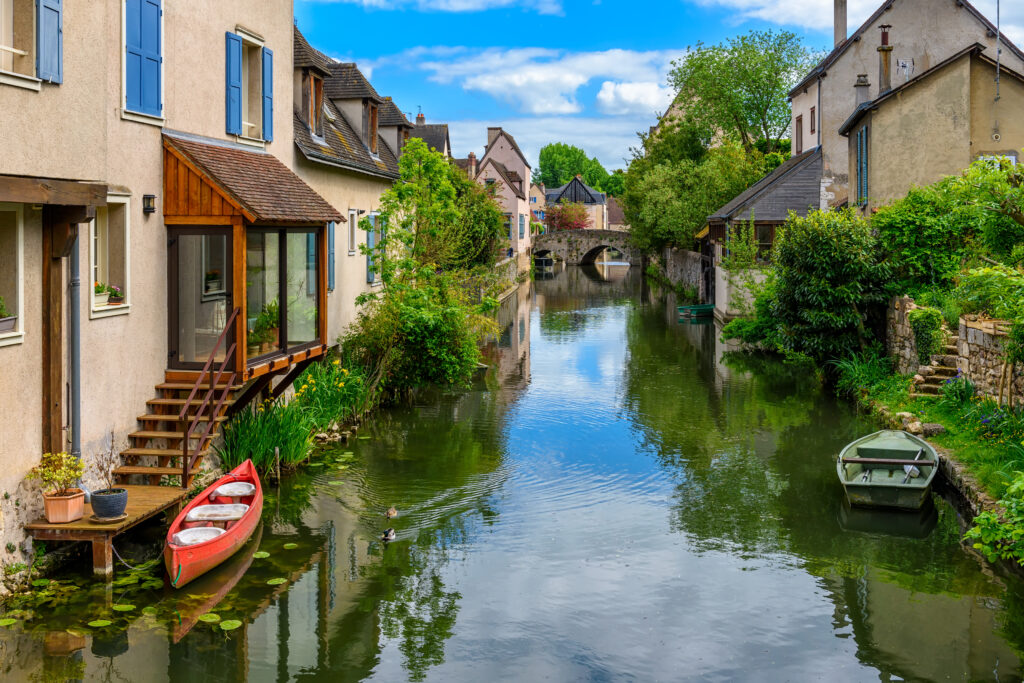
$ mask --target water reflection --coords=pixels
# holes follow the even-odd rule
[[[601,264],[591,268],[569,268],[521,288],[500,306],[497,335],[485,347],[488,369],[469,392],[427,392],[366,422],[351,445],[325,451],[315,468],[268,489],[261,537],[188,592],[120,585],[109,596],[89,583],[25,614],[12,630],[0,630],[0,676],[5,680],[384,681],[776,679],[883,680],[1020,680],[1024,623],[1024,590],[1018,581],[987,574],[960,545],[958,517],[941,498],[920,514],[895,517],[847,509],[830,462],[841,445],[873,428],[799,372],[770,358],[732,354],[712,325],[678,325],[672,293],[647,288],[638,269]],[[395,543],[377,541],[389,505],[399,509]],[[242,622],[235,631],[198,619],[208,613]],[[84,622],[110,616],[112,627],[88,628]],[[128,601],[136,610],[117,614],[110,606]]]

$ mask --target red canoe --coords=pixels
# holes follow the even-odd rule
[[[249,539],[261,518],[263,495],[259,479],[251,460],[247,460],[231,472],[219,479],[189,503],[173,522],[168,532],[164,555],[165,565],[173,587],[179,588],[228,559]]]

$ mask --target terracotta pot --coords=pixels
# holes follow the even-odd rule
[[[51,493],[43,493],[45,516],[48,522],[53,524],[68,523],[81,519],[84,515],[84,493],[79,489],[70,489],[76,493],[68,496],[57,496]]]

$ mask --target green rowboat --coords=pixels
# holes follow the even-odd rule
[[[703,304],[701,305],[678,306],[678,313],[680,317],[713,317],[715,305],[713,304]]]
[[[847,445],[840,453],[836,463],[837,473],[845,489],[849,503],[855,506],[884,507],[916,510],[922,506],[927,498],[938,466],[938,455],[928,443],[913,435],[902,431],[883,430],[857,440]]]

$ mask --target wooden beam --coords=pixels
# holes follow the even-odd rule
[[[165,216],[164,221],[166,225],[191,225],[226,226],[230,226],[234,224],[234,217],[230,216],[208,215],[202,216]]]
[[[325,225],[320,231],[318,237],[317,278],[317,297],[318,335],[320,343],[325,343],[327,339],[328,329],[327,258],[328,247],[327,242],[327,229]]]
[[[273,389],[271,392],[271,398],[276,399],[291,385],[312,362],[312,359],[307,359],[293,366],[291,369]]]
[[[0,202],[13,202],[33,204],[53,204],[75,206],[106,206],[107,187],[105,184],[53,179],[48,178],[5,175],[0,175]]]
[[[101,540],[100,539],[92,540],[93,574],[108,580],[112,578],[113,574],[112,539],[108,536]]]
[[[42,330],[41,349],[42,381],[42,453],[64,451],[63,426],[64,385],[63,378],[63,259],[53,257],[54,245],[54,226],[45,223],[42,232],[42,281],[41,304]]]
[[[274,376],[268,373],[258,378],[245,389],[240,395],[235,398],[233,403],[228,409],[227,413],[229,417],[234,415],[240,410],[247,405],[263,391]]]

